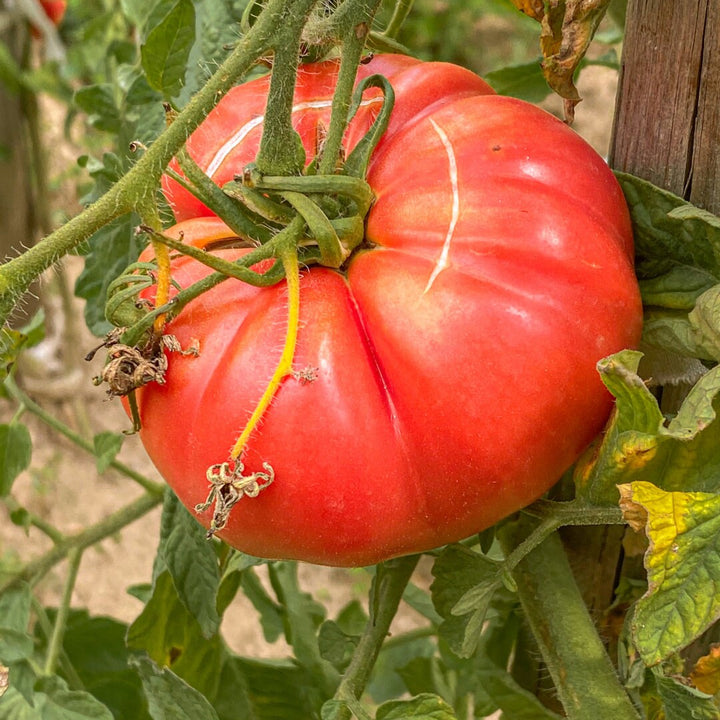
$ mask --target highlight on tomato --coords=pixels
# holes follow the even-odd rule
[[[597,360],[639,342],[642,309],[633,268],[633,245],[627,209],[619,186],[603,160],[565,124],[530,104],[497,95],[480,78],[459,66],[380,55],[359,70],[362,78],[379,72],[388,78],[397,95],[389,126],[371,158],[366,178],[376,198],[366,218],[364,241],[338,269],[315,265],[300,272],[298,335],[291,368],[237,460],[250,479],[216,534],[233,546],[256,556],[299,559],[329,565],[362,565],[464,539],[527,505],[547,491],[601,430],[613,405],[596,371]],[[223,501],[218,472],[272,378],[287,339],[289,290],[285,282],[258,288],[230,278],[190,303],[165,329],[183,348],[198,347],[199,354],[168,352],[165,384],[151,383],[136,392],[143,444],[159,470],[181,500],[209,528],[214,516],[209,500]],[[188,140],[188,152],[219,186],[233,179],[257,154],[269,81],[264,77],[232,89]],[[250,251],[228,227],[172,178],[165,178],[164,191],[179,221],[167,234],[231,261]],[[331,61],[301,67],[292,118],[310,160],[328,123],[338,65]],[[369,90],[344,139],[347,155],[369,127],[383,102],[379,92]],[[171,274],[177,287],[187,287],[212,271],[191,257],[173,258]]]

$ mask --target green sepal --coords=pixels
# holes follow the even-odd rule
[[[359,178],[365,178],[371,156],[388,127],[395,100],[395,93],[388,79],[381,75],[376,74],[363,79],[356,87],[349,113],[349,123],[353,118],[361,106],[363,93],[368,89],[374,87],[382,90],[384,98],[381,109],[370,128],[349,155],[344,165],[344,172],[348,175]]]

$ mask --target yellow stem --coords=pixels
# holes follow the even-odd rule
[[[242,432],[238,438],[231,452],[231,459],[236,460],[240,458],[250,436],[260,421],[275,395],[285,377],[292,373],[299,323],[299,268],[297,252],[297,248],[291,247],[284,250],[279,256],[284,266],[288,293],[288,319],[285,343],[281,357],[274,373],[259,402]]]
[[[152,242],[158,266],[157,287],[155,302],[157,307],[164,305],[169,301],[169,294],[171,282],[171,268],[169,247],[152,238]],[[166,316],[165,314],[160,314],[155,318],[153,327],[156,334],[161,334],[164,328]]]

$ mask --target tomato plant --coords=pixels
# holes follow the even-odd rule
[[[557,118],[515,99],[498,96],[477,76],[454,65],[409,58],[454,59],[479,71],[498,92],[536,100],[556,92],[549,104],[570,123],[579,95],[574,82],[618,64],[625,0],[73,0],[71,21],[58,39],[34,0],[3,11],[19,47],[0,45],[0,80],[26,115],[35,198],[56,183],[44,183],[44,128],[65,128],[54,161],[69,139],[81,145],[82,211],[61,223],[68,205],[52,219],[61,225],[33,244],[29,229],[0,269],[0,315],[6,319],[31,282],[55,265],[51,286],[62,292],[63,255],[84,255],[75,291],[84,300],[95,383],[122,397],[134,427],[170,486],[158,477],[124,420],[113,427],[97,417],[108,404],[82,391],[71,356],[78,344],[67,293],[25,325],[0,332],[5,420],[0,424],[0,717],[388,720],[720,718],[720,209],[714,189],[719,67],[711,62],[718,14],[660,0],[629,4],[614,136],[607,164]],[[504,40],[487,53],[483,39],[512,28],[521,9],[528,32],[541,35],[539,63]],[[43,359],[61,356],[74,371],[32,374]],[[28,42],[27,18],[48,30],[44,49]],[[32,446],[55,432],[64,442],[40,454]],[[378,564],[346,571],[273,557],[339,565]],[[514,57],[528,64],[498,69],[492,57]],[[0,160],[22,161],[13,141]],[[31,122],[35,105],[54,122]]]
[[[628,215],[622,193],[602,159],[566,125],[528,103],[497,95],[475,75],[453,64],[418,62],[402,56],[380,56],[360,68],[364,76],[381,71],[395,88],[396,102],[387,132],[371,159],[367,178],[376,198],[367,218],[365,242],[339,270],[314,266],[301,274],[300,328],[292,375],[287,377],[241,456],[247,473],[261,472],[268,462],[275,478],[262,492],[235,505],[220,536],[234,546],[255,555],[342,565],[361,565],[459,540],[491,525],[545,493],[602,427],[612,404],[594,369],[598,359],[638,342],[641,318]],[[202,504],[208,494],[207,468],[224,460],[272,374],[286,335],[287,291],[284,284],[262,289],[229,280],[191,303],[166,328],[185,347],[199,343],[199,357],[170,352],[165,383],[145,386],[138,393],[142,441],[157,467],[189,509]],[[257,154],[268,81],[259,79],[233,89],[188,141],[189,152],[219,185],[231,180]],[[328,117],[338,63],[303,66],[299,74],[292,118],[310,157]],[[226,246],[233,233],[218,221],[186,218],[210,212],[171,179],[164,189],[181,223],[171,231],[186,242],[211,250],[218,237]],[[376,115],[380,97],[370,93],[346,135],[348,153]],[[171,276],[183,288],[211,271],[191,257],[175,260]],[[232,260],[243,250],[221,250]]]

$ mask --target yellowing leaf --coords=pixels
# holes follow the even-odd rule
[[[635,532],[641,532],[646,526],[648,519],[648,511],[639,503],[633,501],[632,496],[633,485],[629,484],[625,484],[617,486],[620,493],[620,508],[623,514],[623,518]]]
[[[616,504],[618,499],[618,485],[639,482],[650,482],[661,490],[674,491],[720,492],[720,427],[716,407],[720,399],[720,366],[708,371],[695,385],[672,420],[666,423],[655,398],[637,374],[640,353],[625,351],[598,362],[598,369],[605,384],[616,399],[616,409],[603,437],[577,464],[574,477],[578,496],[595,505]]]
[[[647,666],[655,665],[691,642],[720,616],[720,494],[710,493],[666,492],[647,482],[634,482],[621,488],[623,512],[635,528],[642,524],[642,512],[646,513],[645,530],[650,543],[644,561],[648,577],[648,592],[637,602],[633,621],[634,643]]]
[[[574,116],[574,107],[581,100],[573,81],[574,73],[585,54],[595,32],[611,0],[511,0],[512,4],[524,13],[540,22],[542,26],[540,44],[544,60],[542,64],[544,76],[550,87],[564,99],[566,122],[571,123]]]
[[[691,673],[690,678],[695,687],[705,693],[710,695],[714,695],[720,692],[720,644],[712,646],[709,654],[699,659]]]
[[[525,14],[540,22],[542,20],[545,10],[545,4],[544,0],[510,0],[511,3],[519,10]]]

